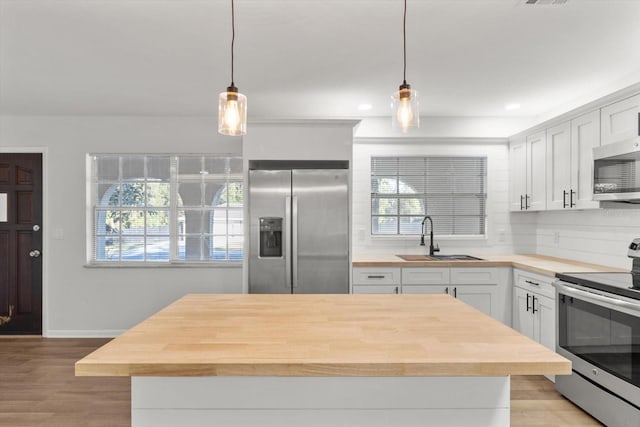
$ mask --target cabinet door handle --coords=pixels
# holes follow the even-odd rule
[[[454,298],[457,298],[457,287],[454,287],[453,290],[454,294]]]
[[[577,193],[575,191],[571,189],[570,192],[570,206],[568,207],[575,207],[576,205],[573,200],[573,196]]]
[[[566,190],[563,190],[563,208],[567,208],[567,201],[566,203],[567,194],[568,194]]]
[[[524,196],[522,195],[520,195],[520,210],[524,210],[523,202]]]
[[[535,314],[535,313],[540,310],[536,310],[536,299],[537,299],[535,295],[532,295],[532,313]]]
[[[527,292],[526,297],[526,311],[528,312],[530,308],[529,301],[530,296]]]
[[[395,294],[399,294],[399,288],[397,285],[395,288]]]
[[[446,287],[445,290],[444,294],[445,292],[445,294],[449,294],[449,287]]]
[[[368,275],[367,278],[372,279],[382,279],[386,277],[383,275]]]
[[[528,280],[525,280],[526,283],[536,286],[540,286],[540,284],[539,283]]]
[[[525,209],[527,210],[531,207],[528,200],[529,200],[530,197],[527,193],[525,196]]]

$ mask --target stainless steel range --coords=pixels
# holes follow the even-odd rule
[[[575,273],[557,274],[555,283],[557,300],[557,352],[572,361],[573,375],[556,377],[556,388],[559,392],[608,426],[640,426],[640,239],[635,239],[629,247],[628,256],[634,259],[632,272],[588,273]]]

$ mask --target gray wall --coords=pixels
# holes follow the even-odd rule
[[[45,243],[43,250],[44,274],[44,317],[43,334],[50,337],[65,336],[113,336],[129,328],[171,302],[188,293],[242,292],[242,266],[232,267],[93,268],[86,266],[86,250],[88,243],[86,229],[86,153],[215,153],[242,154],[242,139],[223,137],[217,133],[216,117],[189,118],[159,117],[57,117],[2,116],[0,120],[0,151],[44,151],[45,214],[43,228]]]

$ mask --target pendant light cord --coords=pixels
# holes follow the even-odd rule
[[[404,6],[403,27],[403,63],[404,67],[403,74],[403,83],[406,84],[406,27],[407,5],[407,0],[404,0]]]
[[[235,23],[234,4],[234,0],[231,0],[231,7],[232,27],[232,31],[231,52],[231,86],[234,86],[234,53],[235,31]]]

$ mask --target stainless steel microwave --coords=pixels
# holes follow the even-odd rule
[[[593,199],[603,201],[624,201],[640,203],[640,136],[629,140],[593,148],[594,162]]]

